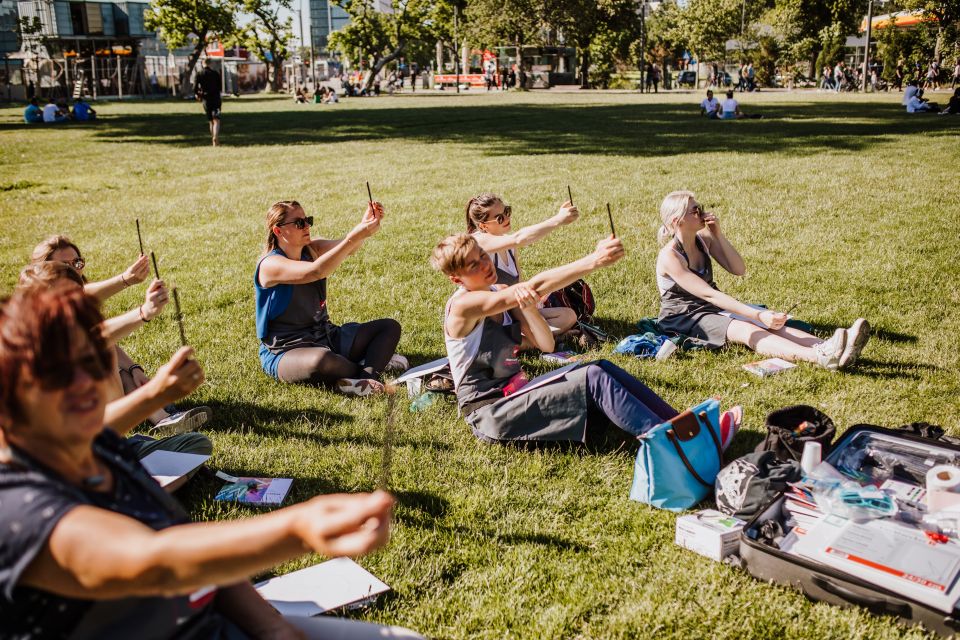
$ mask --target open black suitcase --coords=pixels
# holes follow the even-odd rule
[[[948,636],[960,633],[960,609],[956,608],[949,614],[821,563],[781,551],[776,545],[761,540],[760,529],[764,522],[774,519],[787,531],[783,505],[785,497],[780,494],[743,528],[740,540],[740,555],[743,566],[752,576],[765,581],[798,588],[810,599],[842,606],[862,606],[875,614],[897,616],[904,624],[920,624],[939,635]],[[934,464],[960,464],[960,446],[875,426],[859,425],[850,428],[834,445],[825,460],[833,464],[843,453],[874,437],[901,442],[906,448],[925,452]]]

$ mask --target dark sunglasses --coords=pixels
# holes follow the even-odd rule
[[[305,216],[307,217],[297,219],[292,221],[283,223],[276,225],[276,226],[280,227],[292,224],[299,230],[302,230],[308,226],[313,226],[314,219],[313,216]]]
[[[705,212],[703,205],[697,204],[694,208],[693,212],[697,217],[701,218],[704,216]]]
[[[82,270],[85,266],[85,260],[79,257],[71,261],[67,261],[67,264],[69,264],[77,270]]]
[[[95,354],[90,354],[63,366],[63,363],[52,363],[47,367],[42,367],[36,373],[36,377],[42,389],[49,391],[67,388],[74,380],[76,368],[81,368],[92,378],[97,381],[105,379],[108,374],[108,368],[102,359]]]
[[[494,217],[498,224],[502,225],[505,221],[511,218],[512,214],[512,207],[509,205],[505,205],[502,213],[498,214]]]

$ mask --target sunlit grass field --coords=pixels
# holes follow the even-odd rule
[[[387,400],[352,400],[321,389],[281,385],[260,372],[253,318],[253,269],[265,239],[264,213],[273,200],[297,198],[316,219],[315,234],[339,238],[358,221],[366,202],[365,180],[388,211],[382,230],[330,278],[330,310],[335,322],[390,316],[403,323],[400,350],[418,364],[444,355],[440,316],[452,286],[426,264],[434,242],[463,228],[464,203],[479,191],[497,191],[513,206],[515,227],[555,214],[570,185],[582,219],[520,254],[526,274],[582,256],[608,231],[604,204],[609,202],[628,253],[622,262],[589,278],[598,301],[599,324],[620,338],[633,332],[636,321],[659,310],[653,270],[659,202],[670,190],[691,189],[713,210],[749,265],[746,277],[718,276],[719,287],[741,299],[793,312],[825,333],[864,315],[876,329],[858,368],[838,375],[804,365],[782,376],[760,380],[740,368],[757,357],[743,349],[683,353],[664,363],[611,355],[611,344],[597,352],[629,370],[680,409],[715,394],[746,407],[746,428],[732,448],[734,457],[750,451],[761,440],[766,413],[789,404],[811,403],[831,415],[841,430],[862,422],[892,426],[923,419],[960,435],[960,314],[960,209],[957,192],[959,118],[903,114],[899,95],[753,94],[741,98],[742,109],[764,116],[762,120],[710,122],[696,115],[700,94],[650,95],[587,92],[410,96],[346,100],[335,106],[300,105],[278,98],[249,97],[225,100],[221,148],[210,148],[203,110],[194,102],[100,103],[97,125],[26,126],[19,108],[0,108],[0,288],[9,293],[34,244],[51,233],[66,233],[81,246],[91,278],[113,276],[137,257],[136,218],[166,280],[179,286],[187,331],[209,380],[187,403],[213,406],[213,467],[238,475],[293,477],[292,503],[323,492],[372,490],[379,476]],[[395,590],[355,617],[408,626],[434,638],[882,638],[924,635],[865,612],[811,603],[795,591],[767,585],[673,545],[674,516],[627,500],[636,448],[614,437],[595,447],[528,450],[479,444],[450,403],[412,414],[400,396],[391,485],[398,501],[392,542],[360,562]],[[178,347],[178,334],[170,309],[123,344],[151,372]],[[179,494],[196,520],[237,518],[257,511],[212,501],[219,483],[200,478]],[[109,314],[133,307],[143,298],[142,285],[109,301]],[[312,564],[320,558],[308,557],[276,568],[277,575]],[[530,358],[531,371],[549,366]]]

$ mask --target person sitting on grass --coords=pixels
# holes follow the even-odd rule
[[[713,91],[708,89],[706,93],[706,97],[700,104],[700,108],[701,114],[711,119],[716,119],[720,117],[721,110],[721,106],[718,100],[714,96]]]
[[[540,351],[553,351],[555,338],[536,305],[540,298],[596,270],[617,263],[625,254],[620,240],[613,237],[599,241],[594,252],[578,260],[544,272],[510,286],[498,285],[495,265],[473,235],[461,234],[445,238],[434,249],[430,264],[458,287],[446,304],[443,324],[444,340],[453,376],[458,407],[477,438],[490,444],[523,441],[585,442],[611,422],[634,437],[677,415],[677,411],[637,379],[605,359],[576,366],[557,379],[537,387],[538,379],[528,381],[516,357],[523,333]],[[730,443],[741,413],[739,409],[722,420],[724,446]],[[531,384],[531,391],[523,392],[524,385]]]
[[[918,89],[906,102],[906,113],[928,113],[937,112],[939,109],[938,105],[923,98],[924,89]]]
[[[39,99],[33,97],[24,111],[24,122],[29,124],[44,123],[43,110],[39,105]]]
[[[388,368],[405,368],[409,365],[402,356],[393,357],[401,335],[400,323],[388,318],[361,323],[351,322],[340,326],[331,322],[327,310],[326,279],[369,238],[379,230],[384,211],[381,203],[369,203],[360,222],[341,240],[311,239],[312,219],[297,201],[279,201],[272,205],[266,215],[267,239],[265,251],[258,263],[254,275],[257,335],[261,343],[259,353],[263,370],[272,377],[287,383],[332,384],[345,395],[364,396],[385,391],[380,375]]]
[[[102,303],[111,297],[131,286],[143,283],[149,275],[148,257],[142,255],[122,273],[102,281],[89,282],[84,274],[86,263],[77,245],[64,235],[55,235],[47,238],[35,247],[31,256],[31,264],[53,261],[71,265],[80,275],[84,283],[84,290]],[[149,285],[144,304],[110,321],[120,326],[110,335],[114,343],[129,335],[137,328],[150,321],[160,313],[168,300],[167,291],[163,282],[155,280]],[[181,411],[171,404],[154,412],[149,419],[158,432],[168,432],[179,433],[196,430],[208,422],[212,416],[212,410],[204,405]],[[134,362],[120,346],[115,344],[117,365],[124,395],[148,383],[149,379],[141,365]]]
[[[496,284],[509,286],[520,282],[521,277],[517,256],[517,250],[544,238],[558,228],[576,221],[579,216],[578,210],[569,200],[561,206],[557,214],[539,223],[524,227],[511,234],[512,208],[504,203],[500,197],[491,193],[483,193],[470,199],[466,206],[466,231],[473,236],[483,251],[491,255],[497,279]],[[573,309],[565,307],[541,308],[540,313],[544,318],[555,336],[564,334],[576,325],[577,317]],[[520,348],[527,349],[531,347],[530,340],[525,340]]]
[[[193,524],[184,509],[151,478],[123,439],[103,424],[114,354],[99,331],[103,321],[96,300],[77,289],[66,291],[20,292],[0,307],[0,523],[0,636],[23,638],[77,637],[94,638],[188,638],[419,638],[408,630],[339,619],[282,616],[259,595],[248,579],[312,550],[328,557],[364,555],[387,542],[393,498],[385,493],[322,496],[264,515],[232,521]],[[196,384],[204,375],[187,348],[180,351],[186,360],[177,370]]]
[[[52,95],[43,109],[43,123],[58,123],[67,122],[69,119],[69,115],[65,109],[61,109],[56,103]]]
[[[941,115],[956,114],[960,114],[960,88],[957,88],[949,100],[947,107],[941,112]]]
[[[856,361],[869,338],[870,328],[866,320],[858,318],[849,329],[838,328],[830,339],[826,341],[800,330],[786,326],[787,314],[745,304],[718,290],[713,278],[713,260],[733,275],[742,276],[746,271],[744,260],[721,230],[717,216],[704,210],[691,191],[675,191],[666,196],[660,208],[661,225],[658,235],[662,245],[656,261],[656,278],[661,300],[658,322],[668,333],[698,338],[711,347],[719,348],[729,341],[747,346],[760,354],[814,363],[829,370],[845,369]]]
[[[97,112],[85,102],[82,97],[75,98],[72,114],[73,119],[78,122],[85,122],[94,121],[97,116]]]
[[[200,383],[184,386],[184,381],[192,379],[183,372],[187,359],[179,354],[166,365],[161,367],[154,378],[126,394],[116,366],[116,349],[114,348],[114,366],[109,377],[112,383],[111,399],[106,408],[105,423],[120,435],[124,435],[168,405],[189,395]],[[37,293],[49,290],[83,290],[84,282],[81,275],[69,264],[52,261],[28,265],[21,272],[16,291]],[[212,455],[212,443],[205,435],[193,432],[185,432],[157,439],[141,434],[131,436],[128,440],[139,460],[158,450],[205,455]],[[99,329],[106,343],[112,345],[117,336],[128,332],[132,321],[122,316],[106,319]],[[165,487],[172,493],[189,479],[189,474]],[[156,302],[161,309],[166,300],[166,293],[161,284],[154,296],[163,295]],[[144,307],[152,306],[154,302],[149,294]]]
[[[734,99],[734,92],[731,90],[726,92],[726,98],[722,104],[721,119],[738,119],[744,117],[744,116],[739,107],[738,101]]]

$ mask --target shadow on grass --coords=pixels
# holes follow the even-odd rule
[[[764,120],[714,122],[696,115],[695,99],[690,105],[666,104],[495,104],[451,106],[401,106],[354,109],[320,109],[230,113],[229,103],[224,116],[223,142],[229,146],[294,145],[402,139],[420,143],[462,143],[482,146],[488,155],[589,154],[641,157],[707,152],[782,153],[802,155],[832,151],[859,151],[902,134],[952,135],[957,128],[952,119],[912,118],[901,112],[901,106],[888,103],[795,103],[787,105],[768,104],[756,109],[765,115]],[[198,113],[127,114],[105,119],[93,134],[101,140],[186,146],[205,145],[208,137],[206,120]],[[27,126],[9,123],[0,126],[0,130]]]
[[[212,410],[213,416],[210,423],[204,425],[204,430],[212,431],[235,430],[242,425],[248,430],[259,431],[274,431],[279,424],[306,421],[312,425],[319,425],[350,422],[354,421],[354,416],[343,413],[318,409],[287,409],[263,406],[247,402],[211,400],[207,404]]]
[[[871,326],[871,339],[876,340],[882,340],[894,343],[903,344],[915,344],[919,339],[914,335],[904,333],[891,329],[878,326]],[[815,323],[809,323],[810,325],[818,335],[825,336],[831,335],[837,327],[830,325]]]
[[[904,362],[885,362],[861,357],[852,368],[845,371],[845,375],[853,375],[879,379],[901,380],[905,379],[920,380],[939,370],[935,365],[926,363]]]

